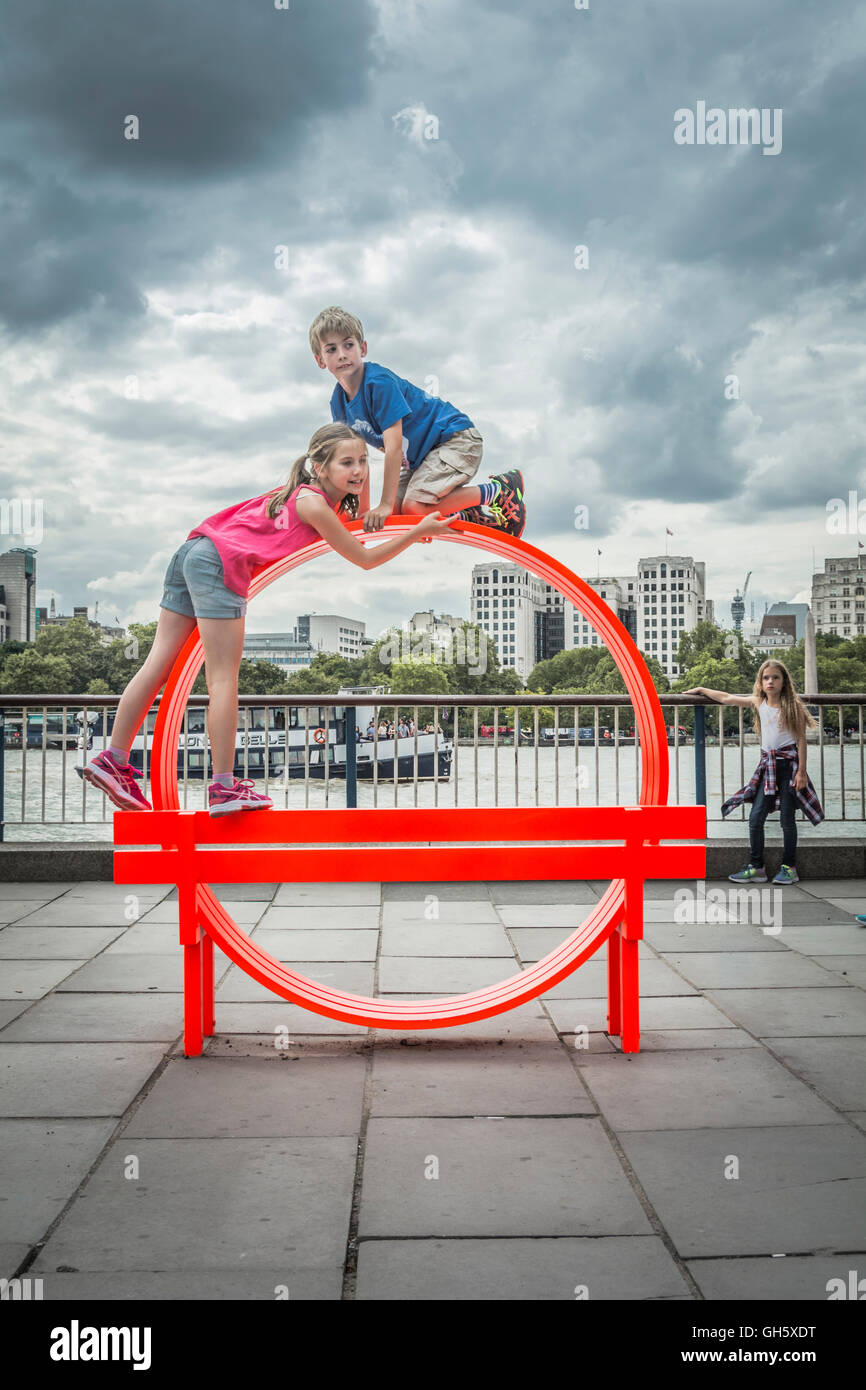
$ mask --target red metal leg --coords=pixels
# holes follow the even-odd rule
[[[213,1036],[215,1029],[215,1005],[213,940],[208,934],[203,932],[201,944],[202,968],[202,1026],[203,1034],[207,1037]]]
[[[619,1035],[621,1031],[621,1012],[620,929],[618,925],[608,938],[607,978],[608,990],[607,1030],[609,1035]]]
[[[184,1054],[189,1057],[200,1056],[202,1051],[202,981],[201,942],[184,945]]]
[[[627,1053],[639,1052],[640,1037],[638,975],[638,955],[639,943],[637,939],[624,938],[621,943],[622,1028],[622,1051]]]

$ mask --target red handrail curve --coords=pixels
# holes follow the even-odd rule
[[[623,916],[625,880],[613,880],[588,917],[564,942],[535,965],[498,984],[463,995],[434,1000],[408,1001],[357,996],[323,986],[291,970],[268,954],[243,932],[206,884],[197,888],[199,909],[204,930],[232,961],[271,991],[320,1015],[369,1027],[412,1029],[450,1026],[480,1020],[538,997],[577,968],[607,940]],[[460,521],[438,540],[481,548],[526,568],[550,584],[591,622],[614,658],[633,704],[641,752],[640,805],[666,805],[669,773],[666,730],[662,710],[648,670],[635,643],[609,607],[582,579],[543,551],[505,533]],[[151,763],[153,804],[156,810],[178,809],[177,748],[186,702],[204,658],[198,630],[192,632],[168,677],[155,727]],[[320,540],[258,572],[250,588],[250,599],[294,568],[332,549]],[[388,532],[406,533],[416,522],[405,517],[391,517],[386,524]],[[347,528],[363,537],[360,521]]]

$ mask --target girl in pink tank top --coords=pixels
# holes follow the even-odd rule
[[[271,807],[272,800],[255,792],[251,781],[238,781],[233,774],[238,713],[238,671],[243,648],[246,601],[252,579],[262,569],[322,538],[340,555],[365,570],[380,566],[413,544],[447,532],[449,524],[436,513],[423,517],[406,536],[392,538],[369,549],[346,529],[339,515],[355,518],[368,478],[366,444],[348,425],[340,422],[321,427],[312,437],[306,454],[295,461],[286,486],[227,508],[205,520],[192,531],[169,563],[156,635],[145,662],[126,687],[117,710],[110,749],[92,757],[79,773],[123,809],[152,809],[134,781],[141,776],[128,762],[131,744],[192,630],[198,625],[203,647],[209,696],[208,727],[214,774],[209,789],[210,815]]]

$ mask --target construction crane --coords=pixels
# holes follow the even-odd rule
[[[731,611],[733,626],[735,630],[740,632],[745,613],[745,599],[751,577],[752,571],[748,571],[742,591],[737,591],[731,603]]]

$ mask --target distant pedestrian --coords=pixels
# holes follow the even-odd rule
[[[764,862],[764,825],[768,814],[779,808],[783,839],[783,862],[773,882],[779,884],[792,884],[800,881],[795,865],[797,841],[795,811],[800,808],[815,826],[824,819],[824,813],[814,788],[806,773],[806,729],[815,727],[815,721],[797,694],[789,673],[783,663],[771,659],[764,662],[758,671],[752,694],[734,695],[701,687],[686,691],[686,695],[703,695],[724,705],[753,709],[756,732],[761,734],[761,757],[750,782],[727,800],[722,807],[723,817],[746,802],[753,803],[749,820],[750,864],[730,877],[731,881],[739,883],[768,882]]]

